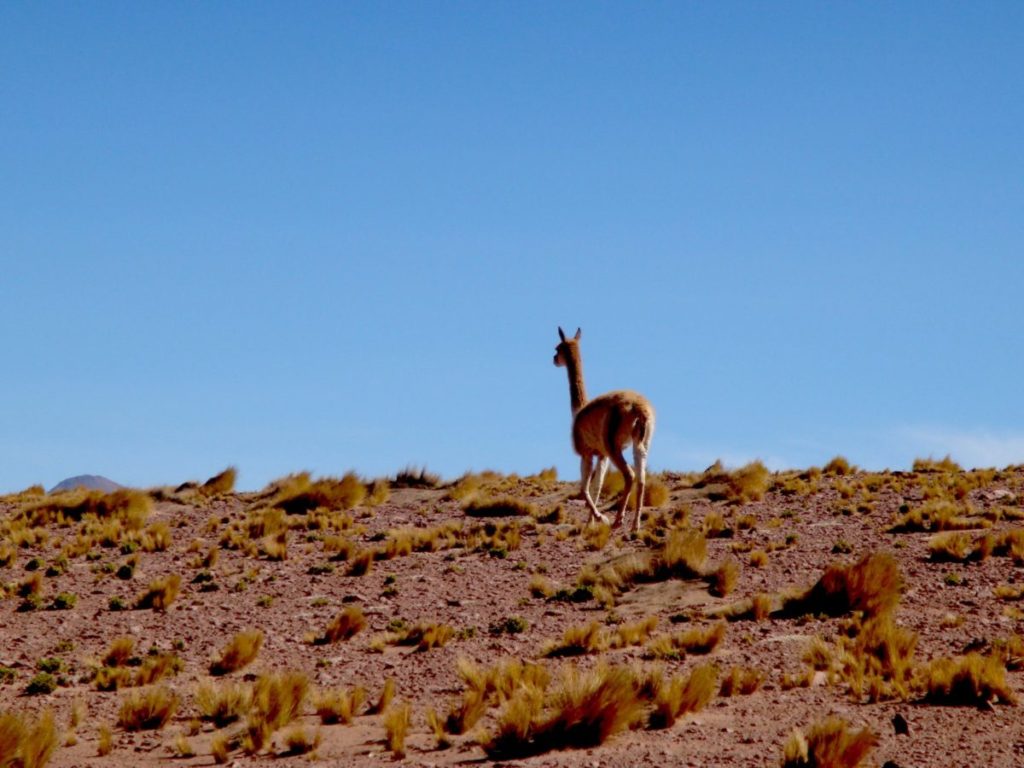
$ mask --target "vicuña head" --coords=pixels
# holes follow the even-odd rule
[[[574,448],[581,458],[581,488],[590,512],[590,520],[609,521],[598,509],[597,504],[609,462],[613,462],[623,476],[625,485],[614,522],[616,526],[622,523],[635,478],[637,482],[635,502],[636,513],[632,528],[634,532],[639,531],[645,486],[647,457],[655,423],[654,409],[646,398],[634,391],[613,391],[590,400],[586,397],[579,343],[581,336],[581,329],[570,339],[559,326],[560,341],[555,350],[554,365],[567,368],[573,418],[572,431]],[[633,444],[633,468],[625,459],[623,451]],[[597,461],[596,492],[591,497],[590,483]]]

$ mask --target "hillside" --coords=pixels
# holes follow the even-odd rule
[[[944,768],[953,765],[1012,766],[1024,759],[1024,739],[1015,702],[1024,690],[1020,602],[1024,595],[1024,468],[965,471],[950,462],[920,462],[913,473],[865,473],[836,460],[823,470],[771,474],[757,464],[729,472],[717,466],[702,474],[663,473],[654,479],[640,538],[586,522],[576,483],[558,481],[551,470],[526,478],[485,472],[445,484],[337,479],[285,478],[258,493],[234,493],[232,479],[153,490],[41,494],[38,489],[0,498],[0,708],[19,717],[25,743],[44,744],[50,729],[36,714],[53,711],[53,766],[127,764],[212,765],[212,754],[238,765],[310,764],[355,765],[401,757],[413,766],[513,760],[523,766],[667,765],[778,766],[790,735],[836,715],[876,739],[865,764]],[[394,699],[380,701],[388,680],[393,681]],[[395,742],[409,717],[403,749]],[[234,655],[223,652],[238,637]]]

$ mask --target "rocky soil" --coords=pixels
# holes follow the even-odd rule
[[[803,659],[813,637],[835,646],[849,630],[850,616],[811,615],[727,621],[725,637],[710,653],[652,660],[646,643],[567,658],[541,656],[541,648],[571,627],[597,620],[604,629],[657,616],[655,635],[717,624],[721,612],[751,599],[811,586],[831,563],[853,563],[868,553],[887,552],[896,558],[904,582],[894,622],[917,634],[915,664],[974,651],[987,655],[1014,636],[1024,615],[1010,595],[1024,577],[1024,554],[976,544],[1021,527],[1024,469],[972,473],[939,466],[914,473],[788,473],[763,477],[663,474],[664,503],[651,510],[640,539],[588,526],[575,484],[550,479],[489,476],[439,488],[392,488],[383,502],[327,512],[286,514],[286,555],[247,526],[273,508],[269,494],[223,493],[205,496],[194,488],[157,491],[141,531],[165,521],[171,537],[165,550],[147,551],[133,535],[74,551],[86,521],[45,521],[43,539],[19,540],[19,513],[47,497],[14,495],[0,500],[0,534],[16,550],[0,573],[0,668],[0,708],[20,714],[52,710],[61,739],[49,765],[212,765],[211,746],[219,730],[200,718],[194,694],[221,649],[241,630],[261,629],[265,640],[254,662],[222,679],[246,682],[275,670],[301,671],[314,689],[361,686],[372,703],[389,677],[396,684],[396,701],[411,703],[412,719],[403,758],[388,751],[381,714],[358,713],[352,723],[323,725],[307,700],[297,722],[320,739],[313,753],[287,756],[283,729],[256,755],[232,744],[230,764],[449,765],[492,762],[479,744],[502,713],[499,707],[440,750],[424,716],[431,706],[443,716],[464,694],[457,663],[464,658],[484,667],[519,658],[557,670],[573,663],[587,670],[600,663],[661,668],[667,677],[712,662],[723,676],[734,665],[759,670],[764,682],[750,695],[717,696],[667,729],[638,727],[613,734],[599,746],[551,751],[503,763],[527,766],[775,766],[791,733],[834,715],[872,731],[877,741],[865,764],[923,768],[1024,765],[1024,718],[1016,705],[986,698],[965,705],[930,702],[919,687],[874,701],[867,690],[856,692],[837,670],[812,670]],[[708,572],[733,557],[740,575],[729,594],[714,596],[703,578],[654,580],[616,594],[575,592],[583,570],[662,547],[671,527],[705,532]],[[181,701],[170,721],[160,729],[129,732],[117,724],[120,705],[131,689],[97,691],[96,674],[113,639],[132,637],[141,658],[151,649],[178,657],[178,669],[160,681]],[[442,527],[455,533],[435,550],[380,556],[364,575],[353,575],[352,563],[360,551],[385,548],[396,529]],[[450,625],[452,637],[429,650],[395,644],[393,633],[421,622]],[[957,523],[926,523],[921,531],[889,532],[901,514],[940,503],[958,511]],[[172,573],[181,576],[180,593],[165,610],[132,608],[149,583]],[[358,606],[368,625],[348,640],[317,644],[329,622],[345,608]],[[932,556],[929,545],[942,525],[962,528],[972,554],[961,560]],[[521,514],[483,518],[466,515],[467,500],[502,496],[522,502]],[[1019,698],[1024,691],[1020,659],[1003,654],[1007,685]],[[26,693],[48,658],[57,687],[50,693]],[[18,591],[37,574],[38,597],[26,600]],[[111,732],[110,754],[99,757],[101,729]],[[248,542],[228,542],[233,524]],[[908,733],[897,733],[892,718],[905,718]],[[544,582],[551,597],[530,592]],[[114,597],[127,609],[111,610]],[[180,757],[185,742],[194,756]]]

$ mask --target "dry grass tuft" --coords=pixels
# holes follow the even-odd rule
[[[312,736],[300,725],[292,727],[285,735],[284,738],[285,750],[284,755],[288,755],[293,756],[306,754],[318,748],[322,740],[322,734],[318,729]]]
[[[419,467],[408,466],[396,473],[396,478],[392,481],[392,485],[397,488],[423,488],[434,489],[441,486],[442,480],[440,476],[427,470],[425,466]]]
[[[386,678],[382,687],[381,693],[376,702],[369,707],[366,714],[381,714],[389,707],[394,698],[396,691],[396,684],[392,677]]]
[[[717,669],[712,664],[704,664],[694,668],[687,678],[674,677],[667,684],[662,686],[655,698],[654,709],[650,715],[649,724],[651,728],[667,728],[672,726],[679,717],[690,712],[699,711],[713,698],[717,689]]]
[[[212,721],[216,728],[221,728],[240,719],[251,711],[253,696],[252,687],[246,684],[226,683],[219,685],[204,682],[198,685],[195,694],[195,704],[203,719]]]
[[[474,499],[463,505],[463,511],[467,516],[481,518],[537,515],[536,505],[518,499],[511,496],[501,496],[493,499]]]
[[[1016,704],[1016,696],[1006,680],[1004,660],[997,655],[983,656],[977,653],[955,658],[941,658],[933,660],[924,671],[923,678],[926,700],[936,704],[951,705],[969,705],[984,707],[994,702],[1009,704]]]
[[[347,689],[340,688],[321,691],[314,697],[314,707],[323,724],[350,724],[364,702],[366,694],[365,690],[359,687]]]
[[[867,728],[854,732],[844,720],[831,718],[811,727],[806,736],[795,730],[784,748],[782,768],[858,768],[878,741],[873,733]]]
[[[263,632],[259,630],[247,630],[237,634],[222,650],[219,657],[210,665],[210,674],[220,676],[244,668],[256,658],[262,646],[264,638]]]
[[[322,636],[316,639],[316,644],[327,644],[350,639],[367,626],[367,621],[361,608],[357,606],[349,606],[339,613],[326,627]]]
[[[572,666],[563,672],[561,687],[550,698],[551,706],[545,715],[542,705],[543,700],[536,691],[524,691],[510,701],[499,719],[496,731],[481,744],[491,759],[512,759],[540,754],[554,749],[577,748],[591,748],[601,744],[614,734],[630,727],[642,718],[644,703],[639,695],[637,681],[633,672],[626,668],[601,666],[585,674]]]
[[[367,495],[367,486],[354,472],[348,472],[341,479],[328,477],[311,482],[308,472],[294,475],[279,482],[272,505],[290,515],[308,513],[320,508],[331,510],[341,510],[354,508],[363,502]]]
[[[443,647],[455,634],[455,630],[448,624],[420,623],[399,632],[395,640],[398,645],[416,646],[416,651],[423,652],[436,647]]]
[[[973,514],[974,510],[967,503],[950,501],[945,499],[932,499],[913,509],[908,511],[896,520],[888,530],[892,533],[933,532],[987,528],[993,524],[989,519]]]
[[[646,655],[651,658],[666,659],[681,659],[687,654],[705,655],[712,652],[724,638],[726,631],[726,625],[723,621],[705,628],[695,627],[684,632],[659,635],[652,640],[646,647]]]
[[[893,609],[898,604],[902,588],[902,578],[897,561],[892,555],[885,553],[872,553],[865,556],[852,565],[838,564],[830,565],[817,583],[801,595],[785,600],[782,610],[783,615],[794,616],[810,614],[815,615],[840,616],[853,611],[860,611],[869,616],[876,616]]]
[[[41,768],[47,763],[61,741],[61,735],[55,726],[52,711],[45,710],[36,716],[12,712],[3,712],[0,716],[0,766],[15,768]]]
[[[547,657],[559,657],[581,655],[600,652],[608,648],[609,642],[598,621],[593,621],[584,626],[571,626],[565,629],[561,641],[549,643],[542,649],[541,654]]]
[[[723,678],[719,688],[719,695],[723,697],[730,697],[736,695],[750,695],[759,689],[765,678],[765,673],[758,669],[746,667],[733,666]]]
[[[855,469],[846,458],[840,455],[833,458],[823,467],[822,472],[827,475],[844,476],[854,473]]]
[[[935,535],[930,540],[928,544],[930,559],[935,562],[963,562],[980,556],[982,549],[976,549],[973,537],[969,534],[957,531],[946,531]]]
[[[117,667],[124,666],[128,661],[131,656],[134,649],[134,638],[130,636],[121,636],[112,641],[106,653],[102,659],[102,664],[107,667]]]
[[[180,589],[181,577],[177,574],[170,574],[166,577],[152,581],[146,592],[139,596],[135,604],[136,609],[151,609],[157,611],[165,611],[177,597]]]
[[[119,712],[118,724],[127,731],[148,730],[156,730],[162,728],[173,715],[177,709],[179,701],[177,695],[164,686],[154,686],[148,688],[133,690],[124,696]]]
[[[736,586],[736,582],[739,581],[739,565],[734,558],[730,557],[719,564],[719,566],[708,575],[708,582],[711,586],[711,593],[717,597],[724,597],[730,593]]]
[[[841,639],[840,646],[842,650],[840,675],[848,684],[853,695],[859,699],[865,689],[871,701],[893,698],[905,699],[909,697],[913,686],[914,671],[914,656],[918,638],[915,632],[897,625],[890,614],[884,614],[862,622],[858,619],[852,620],[847,630],[850,636]]]
[[[952,457],[948,454],[942,459],[937,461],[930,457],[926,459],[916,458],[913,463],[913,471],[925,473],[933,472],[944,473],[958,473],[962,472],[961,466],[950,458]]]
[[[87,516],[102,520],[116,520],[129,530],[138,530],[143,527],[152,509],[152,498],[146,493],[129,489],[122,489],[109,493],[94,491],[74,491],[56,494],[34,504],[30,504],[21,511],[20,515],[32,527],[59,524],[68,520],[78,522]]]
[[[407,703],[393,704],[383,713],[382,722],[385,729],[385,738],[387,747],[396,759],[405,758],[405,741],[411,721],[411,705]]]
[[[199,491],[203,496],[214,496],[231,493],[234,489],[237,476],[237,468],[230,466],[220,473],[210,478],[200,486]]]
[[[247,753],[254,754],[262,750],[273,732],[293,721],[299,714],[305,701],[309,685],[308,677],[300,672],[286,671],[262,676],[255,682],[253,690],[253,709],[248,717],[246,737],[244,748]]]

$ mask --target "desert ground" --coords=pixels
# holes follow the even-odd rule
[[[1024,596],[1024,467],[965,471],[950,461],[919,460],[912,472],[864,472],[838,458],[822,468],[771,474],[758,462],[739,469],[652,474],[641,534],[587,522],[577,483],[559,480],[552,469],[528,477],[485,472],[445,481],[414,469],[377,481],[292,475],[254,493],[236,493],[231,470],[206,481],[138,491],[45,493],[38,486],[0,500],[0,765],[326,765],[717,766],[862,765],[935,768],[1024,765],[1022,603]],[[601,506],[623,482],[611,477]]]

